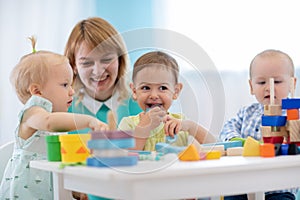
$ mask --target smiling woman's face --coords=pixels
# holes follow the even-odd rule
[[[112,96],[115,84],[118,74],[118,69],[119,65],[117,52],[110,51],[106,52],[103,52],[97,49],[93,50],[87,47],[86,43],[82,43],[79,48],[75,55],[75,62],[76,64],[75,69],[75,73],[77,73],[87,92],[90,96],[98,100],[105,100]]]

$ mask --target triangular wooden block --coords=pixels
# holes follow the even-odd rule
[[[181,161],[193,161],[200,160],[200,156],[195,145],[193,144],[192,144],[188,146],[184,151],[180,152],[178,156]]]
[[[244,144],[243,154],[241,155],[246,156],[260,156],[260,145],[259,141],[256,140],[249,136],[248,136]]]

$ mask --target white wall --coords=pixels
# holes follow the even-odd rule
[[[26,38],[34,34],[37,38],[37,49],[49,50],[63,54],[64,48],[68,35],[75,24],[81,19],[95,14],[95,9],[91,3],[88,3],[92,1],[70,0],[41,0],[28,0],[24,1],[18,0],[12,0],[8,1],[4,0],[0,0],[0,72],[1,76],[0,83],[0,145],[14,138],[14,130],[16,129],[18,113],[22,107],[22,105],[16,96],[9,81],[9,76],[12,69],[18,62],[21,57],[22,56],[32,51],[30,41]]]

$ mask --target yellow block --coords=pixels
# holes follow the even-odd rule
[[[178,156],[181,161],[193,161],[200,160],[200,156],[198,151],[197,150],[196,146],[193,144],[192,144],[187,147],[188,148],[178,154]]]
[[[256,140],[249,136],[248,136],[244,144],[243,154],[241,155],[246,156],[260,156],[260,145],[259,141]]]
[[[90,140],[91,135],[89,134],[67,134],[65,135],[61,135],[60,134],[59,139],[61,143],[61,154],[62,162],[66,163],[71,162],[82,162],[86,161],[86,160],[90,154],[89,150],[87,146],[87,141]]]
[[[207,160],[216,159],[220,159],[221,155],[221,151],[215,150],[207,152],[206,157]]]

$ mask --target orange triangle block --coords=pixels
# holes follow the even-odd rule
[[[61,147],[61,154],[66,154],[67,153],[63,147]]]
[[[82,146],[75,152],[79,154],[83,153],[83,154],[87,153],[87,150],[83,147]]]
[[[200,160],[200,156],[195,145],[193,144],[192,144],[188,146],[184,151],[180,152],[178,156],[181,161],[195,161]]]

